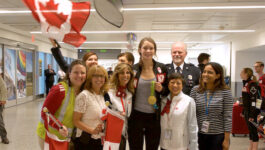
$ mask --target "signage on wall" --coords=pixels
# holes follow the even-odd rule
[[[78,59],[82,59],[82,58],[86,53],[91,52],[96,53],[99,59],[117,59],[117,56],[121,53],[121,49],[78,49]]]

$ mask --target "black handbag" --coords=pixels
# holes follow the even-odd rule
[[[82,131],[82,133],[80,137],[79,138],[80,142],[84,144],[89,144],[89,142],[91,139],[91,134],[88,133],[84,131]]]

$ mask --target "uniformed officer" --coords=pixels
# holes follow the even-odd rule
[[[200,70],[193,64],[189,63],[185,63],[184,60],[187,55],[187,47],[185,43],[181,42],[177,42],[173,44],[171,49],[172,63],[166,65],[168,69],[168,74],[170,74],[176,72],[182,74],[184,78],[185,82],[185,84],[183,88],[183,92],[188,95],[189,95],[192,88],[194,86],[199,84]]]

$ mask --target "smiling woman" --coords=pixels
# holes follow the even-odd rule
[[[176,73],[171,73],[168,78],[169,83],[168,86],[170,93],[167,97],[163,98],[161,104],[161,132],[160,145],[162,150],[177,149],[181,149],[198,150],[197,137],[198,128],[197,124],[196,113],[196,109],[194,100],[190,97],[182,92],[184,81],[181,75]]]
[[[87,75],[87,79],[83,91],[77,96],[75,105],[73,118],[74,124],[77,128],[76,140],[74,142],[75,150],[83,150],[87,149],[100,150],[102,149],[101,141],[102,131],[103,133],[104,124],[100,117],[102,109],[106,107],[104,97],[103,98],[104,93],[108,91],[108,76],[106,70],[101,66],[97,65],[93,65],[88,71]]]
[[[195,86],[192,90],[190,96],[195,100],[196,106],[196,114],[199,128],[198,141],[199,145],[199,149],[228,150],[230,141],[230,133],[232,125],[232,108],[233,104],[232,95],[230,89],[226,85],[224,81],[224,75],[222,66],[217,63],[211,62],[206,64],[200,79],[200,83],[199,86]]]

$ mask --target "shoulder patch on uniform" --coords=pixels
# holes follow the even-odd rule
[[[63,85],[59,84],[59,86],[60,92],[65,91],[65,89]]]

